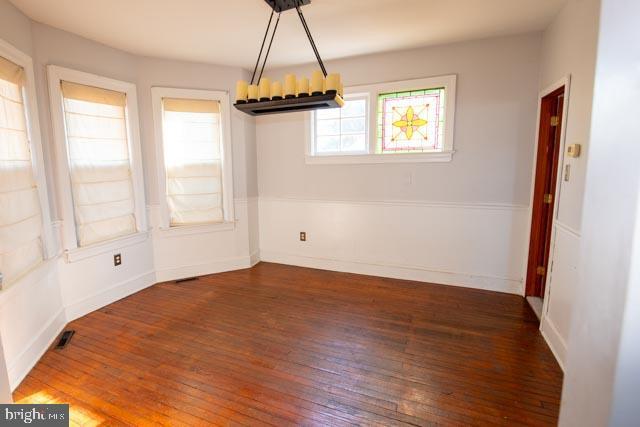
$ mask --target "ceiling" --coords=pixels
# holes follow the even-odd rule
[[[135,54],[150,56],[253,68],[271,9],[262,0],[12,0],[13,4],[32,19]],[[400,49],[543,30],[562,6],[566,0],[314,0],[302,9],[323,59],[330,59]],[[312,62],[314,57],[295,11],[283,12],[267,67]]]

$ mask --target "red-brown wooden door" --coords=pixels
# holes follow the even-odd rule
[[[560,155],[562,116],[565,90],[564,86],[544,96],[541,100],[537,155],[533,201],[532,217],[528,263],[526,281],[526,295],[544,297],[545,284],[549,268],[549,258],[556,194],[556,184]]]

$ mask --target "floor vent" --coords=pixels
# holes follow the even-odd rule
[[[175,283],[180,283],[185,282],[198,280],[198,277],[190,277],[186,278],[180,279],[175,280]]]
[[[62,334],[56,346],[56,349],[62,349],[68,344],[75,332],[74,330],[67,330],[62,333]]]

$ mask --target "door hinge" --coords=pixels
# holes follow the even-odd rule
[[[543,201],[545,204],[551,204],[553,200],[553,195],[549,193],[545,193],[547,194],[544,194]]]
[[[559,124],[559,116],[551,116],[550,121],[550,126],[558,126]]]
[[[539,275],[545,275],[546,271],[545,267],[543,266],[538,266],[536,269],[536,274]]]

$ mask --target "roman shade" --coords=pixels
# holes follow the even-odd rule
[[[3,275],[3,283],[6,285],[14,281],[42,262],[43,258],[42,231],[42,221],[38,190],[34,175],[24,99],[23,95],[24,69],[18,65],[0,56],[0,271]]]
[[[78,245],[83,246],[106,241],[136,232],[135,206],[131,172],[126,115],[126,93],[119,92],[66,81],[61,81],[61,89],[63,98],[67,148]]]
[[[222,197],[222,166],[220,112],[220,105],[218,101],[194,99],[163,98],[163,140],[166,176],[167,201],[171,226],[220,222],[224,220]]]
[[[20,66],[5,58],[0,56],[0,79],[12,84],[22,87],[24,80],[24,69]]]

